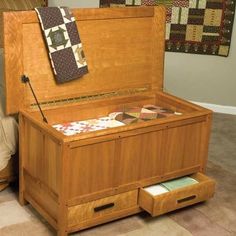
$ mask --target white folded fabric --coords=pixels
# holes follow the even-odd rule
[[[159,183],[158,185],[154,185],[144,188],[145,190],[146,191],[152,195],[154,196],[159,195],[170,191],[161,185]]]

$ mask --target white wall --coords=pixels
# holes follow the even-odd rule
[[[165,58],[165,89],[166,91],[178,96],[192,101],[208,103],[231,106],[236,106],[236,32],[236,19],[235,21],[231,47],[231,48],[229,57],[224,57],[203,55],[199,55],[179,53],[173,53],[167,52]],[[49,5],[51,6],[62,5],[72,7],[99,7],[99,0],[49,0]]]
[[[229,56],[225,58],[225,57],[202,55],[198,55],[179,53],[166,53],[165,58],[165,85],[166,91],[189,100],[200,102],[208,103],[231,106],[236,106],[236,20],[235,18],[230,52]]]

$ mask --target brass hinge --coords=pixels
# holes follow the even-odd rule
[[[101,99],[114,97],[117,96],[134,95],[140,93],[146,92],[146,91],[150,90],[149,86],[145,86],[147,87],[142,87],[127,89],[109,92],[105,93],[88,95],[76,97],[71,98],[54,100],[50,101],[42,102],[39,103],[41,107],[58,106],[60,106],[66,104],[71,104],[80,102],[85,101],[97,100]],[[29,106],[32,108],[38,107],[37,103],[34,103]]]

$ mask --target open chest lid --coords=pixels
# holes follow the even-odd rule
[[[21,76],[25,75],[29,77],[33,88],[40,103],[47,103],[101,94],[115,94],[119,91],[123,92],[132,90],[137,91],[162,90],[163,85],[165,9],[162,7],[139,7],[135,8],[112,8],[90,9],[76,9],[72,11],[76,19],[88,66],[89,73],[80,78],[73,81],[62,84],[57,84],[55,80],[39,23],[36,12],[32,11],[18,12],[10,12],[4,13],[4,40],[5,62],[6,107],[6,113],[9,114],[17,113],[21,109],[29,108],[35,101],[28,85],[21,82]]]

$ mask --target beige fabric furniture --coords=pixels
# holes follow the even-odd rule
[[[13,117],[7,116],[6,117],[4,111],[5,97],[4,93],[3,76],[3,49],[0,49],[0,191],[5,188],[8,184],[13,178],[15,174],[14,171],[14,161],[17,162],[16,160],[11,160],[12,157],[16,152],[18,141],[18,125],[16,121]]]

